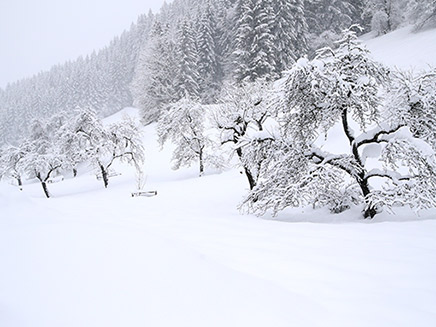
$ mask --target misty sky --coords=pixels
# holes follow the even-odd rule
[[[128,29],[132,21],[136,21],[138,14],[147,13],[150,8],[156,13],[165,0],[5,0],[0,0],[0,87],[4,87],[9,82],[32,75],[40,71],[49,69],[52,65],[87,54],[106,45],[116,35],[121,34],[124,29]]]

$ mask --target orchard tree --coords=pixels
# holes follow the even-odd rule
[[[274,137],[264,129],[265,122],[272,116],[268,94],[268,84],[264,81],[259,80],[253,83],[246,83],[241,86],[229,86],[224,92],[224,96],[217,112],[214,118],[216,126],[221,131],[221,141],[222,145],[231,144],[234,152],[237,156],[248,180],[250,190],[255,187],[260,173],[262,164],[268,155],[271,148],[271,144],[274,140]]]
[[[160,145],[163,146],[167,141],[171,141],[175,146],[172,159],[174,169],[178,169],[182,166],[189,166],[194,162],[198,162],[199,166],[199,174],[201,177],[204,173],[205,165],[220,167],[220,158],[212,153],[214,146],[213,141],[206,136],[204,123],[205,119],[205,108],[188,96],[186,96],[172,105],[167,113],[162,115],[158,123],[157,130]]]
[[[418,120],[415,133],[406,123],[408,116],[402,122],[396,119],[405,108],[393,107],[387,110],[379,96],[379,92],[388,80],[388,71],[372,59],[353,31],[348,29],[344,34],[337,50],[326,50],[313,61],[302,59],[298,61],[291,71],[284,87],[284,100],[280,109],[281,139],[279,146],[270,159],[258,185],[245,201],[250,210],[261,212],[271,209],[277,212],[289,206],[296,206],[320,202],[331,207],[332,211],[342,211],[354,203],[364,203],[363,216],[371,219],[384,207],[390,209],[397,205],[408,205],[414,208],[427,208],[436,206],[436,165],[434,151],[421,137],[419,133],[423,129]],[[334,138],[334,144],[330,144],[336,127],[342,129],[344,148],[348,146],[348,151],[340,153],[340,139]]]
[[[16,180],[21,191],[22,189],[22,180],[23,172],[20,168],[19,162],[22,160],[26,153],[22,146],[4,145],[0,151],[0,177],[8,177],[12,178]]]
[[[105,188],[109,186],[109,169],[117,159],[125,161],[138,167],[142,163],[144,156],[144,150],[141,142],[139,128],[136,123],[130,120],[126,119],[118,123],[105,128],[92,110],[86,109],[80,112],[74,123],[74,130],[77,134],[79,138],[79,142],[86,150],[86,155],[89,159],[94,167],[98,170],[101,175]]]
[[[60,170],[63,166],[65,161],[65,157],[60,148],[56,137],[52,134],[48,124],[43,121],[35,120],[32,125],[32,130],[30,136],[22,145],[24,149],[25,153],[24,157],[20,160],[18,164],[22,170],[26,172],[28,177],[33,178],[37,178],[40,182],[46,197],[50,199],[50,195],[47,184],[50,178]]]

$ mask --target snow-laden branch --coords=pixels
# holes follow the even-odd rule
[[[403,175],[395,171],[389,170],[372,169],[365,175],[365,179],[368,180],[375,177],[386,178],[390,179],[393,183],[397,185],[402,181],[406,181],[410,180],[415,176],[409,175]]]
[[[354,141],[357,147],[358,148],[366,144],[387,142],[387,140],[382,138],[384,136],[395,134],[397,132],[402,128],[406,126],[404,125],[398,125],[394,127],[390,127],[383,125],[381,125],[358,136]]]

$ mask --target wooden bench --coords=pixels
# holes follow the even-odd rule
[[[131,193],[132,197],[137,197],[141,196],[150,197],[157,196],[157,191],[139,191],[137,192],[133,192]]]
[[[108,173],[107,177],[110,178],[122,175],[121,173],[111,172],[113,173]],[[101,180],[103,178],[102,175],[98,174],[96,176],[97,180]]]
[[[46,182],[49,184],[57,183],[63,181],[64,181],[64,176],[58,176],[51,178]]]

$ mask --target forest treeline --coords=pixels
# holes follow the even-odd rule
[[[114,39],[107,47],[84,57],[55,66],[50,70],[10,84],[4,89],[0,89],[0,143],[16,143],[29,134],[32,120],[60,113],[68,115],[81,108],[93,108],[101,118],[107,116],[125,107],[134,105],[142,109],[145,124],[156,120],[163,108],[187,95],[201,98],[202,103],[213,103],[218,98],[223,85],[234,82],[253,81],[259,78],[276,79],[300,57],[304,55],[313,56],[316,49],[326,46],[333,47],[341,32],[352,24],[358,24],[368,31],[372,30],[379,34],[386,33],[405,24],[414,23],[417,30],[434,25],[436,15],[435,2],[430,0],[417,1],[395,0],[218,0],[175,0],[169,4],[165,3],[158,14],[149,13],[140,16],[130,29]]]

